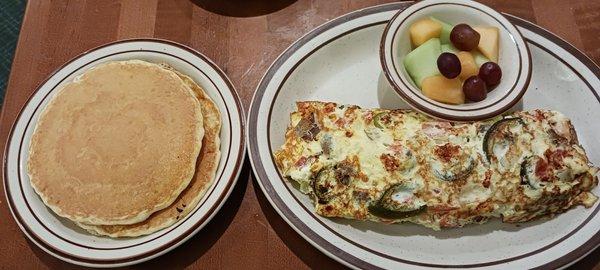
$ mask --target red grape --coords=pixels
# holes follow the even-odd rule
[[[438,57],[437,62],[437,66],[441,74],[447,78],[452,79],[457,77],[461,72],[461,64],[459,59],[454,53],[444,52]]]
[[[490,91],[492,90],[491,88],[499,84],[502,76],[502,73],[501,69],[498,64],[497,64],[493,62],[486,62],[480,67],[478,76],[483,79]]]
[[[450,34],[450,39],[453,45],[458,49],[462,51],[470,51],[474,49],[478,46],[480,39],[480,34],[468,25],[466,24],[457,24],[452,30]]]
[[[484,100],[487,96],[487,92],[486,85],[482,78],[478,76],[471,76],[464,82],[463,87],[463,91],[467,99],[475,102]]]

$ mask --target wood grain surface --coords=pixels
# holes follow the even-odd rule
[[[246,111],[259,80],[272,61],[290,44],[304,34],[324,22],[351,11],[391,1],[381,0],[300,0],[296,1],[250,0],[143,0],[104,1],[94,0],[61,0],[51,1],[29,0],[10,77],[0,124],[0,141],[5,144],[10,127],[23,104],[39,83],[55,69],[73,57],[96,46],[120,39],[139,37],[154,37],[172,40],[191,46],[214,60],[227,74],[236,86]],[[343,267],[313,247],[296,233],[273,209],[254,180],[248,160],[246,160],[238,183],[224,207],[200,233],[172,252],[151,261],[132,267],[143,269],[151,268],[256,269],[303,269],[307,268],[334,269]],[[484,0],[485,4],[536,23],[565,39],[590,56],[598,64],[600,59],[600,0]],[[0,199],[0,269],[38,269],[49,268],[64,269],[77,268],[48,255],[26,239],[11,216],[4,195]],[[600,269],[600,248],[575,265],[571,269]]]

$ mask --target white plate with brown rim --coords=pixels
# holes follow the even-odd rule
[[[224,203],[236,183],[245,156],[244,116],[240,101],[232,84],[226,76],[212,61],[193,49],[170,41],[154,39],[136,39],[119,41],[104,45],[79,55],[59,68],[42,83],[29,98],[19,114],[11,130],[5,150],[4,169],[4,185],[8,204],[15,220],[26,236],[39,247],[48,253],[62,260],[79,265],[98,267],[113,267],[129,265],[148,260],[170,251],[191,237],[210,221]],[[42,201],[31,187],[26,170],[27,151],[33,130],[43,109],[61,86],[97,64],[108,61],[124,60],[139,59],[157,63],[166,63],[195,80],[215,103],[221,113],[221,157],[213,184],[209,187],[205,195],[191,213],[171,226],[146,236],[116,239],[91,235],[80,228],[70,221],[55,215]]]
[[[538,267],[551,268],[566,267],[590,252],[600,244],[600,207],[597,202],[592,208],[578,207],[550,219],[543,219],[518,225],[506,224],[496,220],[480,225],[436,231],[412,224],[387,225],[378,223],[324,218],[315,214],[310,198],[299,191],[278,173],[272,154],[284,141],[284,133],[289,123],[289,113],[295,110],[295,102],[306,100],[331,101],[344,104],[354,104],[367,108],[408,108],[391,87],[383,74],[379,59],[379,45],[386,23],[401,9],[405,9],[411,3],[394,3],[359,10],[328,22],[305,35],[283,52],[269,69],[258,86],[250,108],[247,133],[250,159],[259,184],[269,201],[290,226],[309,242],[326,254],[350,267],[371,269],[444,268],[477,268],[518,269]],[[533,72],[528,91],[512,110],[543,108],[561,111],[572,119],[581,143],[594,164],[600,165],[600,138],[596,135],[600,127],[600,95],[600,68],[582,53],[566,42],[536,25],[515,17],[507,16],[523,35],[531,52]],[[600,195],[600,188],[596,187],[593,192]]]

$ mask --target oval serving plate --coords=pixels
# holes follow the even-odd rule
[[[370,222],[323,218],[314,213],[311,201],[278,173],[271,153],[283,143],[285,130],[289,122],[289,113],[295,110],[295,101],[314,100],[353,104],[364,107],[407,108],[389,85],[382,72],[379,61],[379,42],[387,22],[398,10],[406,8],[411,3],[394,3],[360,10],[330,21],[309,33],[288,48],[272,65],[259,84],[251,105],[247,130],[250,160],[263,192],[280,215],[304,238],[327,255],[353,268],[381,268],[398,269],[431,267],[436,268],[478,268],[517,269],[538,267],[558,268],[567,266],[593,250],[600,242],[600,207],[598,203],[589,209],[578,207],[550,219],[544,219],[517,225],[501,223],[498,219],[485,224],[437,231],[410,224],[387,225]],[[596,89],[600,89],[600,68],[571,45],[539,27],[516,17],[508,16],[523,34],[532,54],[533,72],[529,91],[513,109],[547,108],[561,111],[572,119],[581,142],[593,163],[600,166],[600,138],[596,135],[600,127],[600,99]],[[600,195],[600,188],[596,187],[593,192]]]
[[[150,39],[136,39],[120,41],[104,45],[82,54],[61,67],[42,83],[25,104],[12,128],[5,151],[4,170],[4,182],[6,194],[11,211],[19,226],[29,239],[46,252],[65,261],[85,266],[102,267],[112,267],[128,265],[151,259],[167,252],[181,244],[200,230],[216,213],[229,195],[239,175],[245,153],[244,118],[241,104],[233,86],[224,73],[210,60],[196,51],[183,45],[164,40]],[[198,205],[188,216],[171,226],[152,234],[134,238],[113,239],[91,235],[78,227],[70,221],[56,215],[46,207],[30,185],[26,170],[27,151],[32,133],[41,112],[62,84],[68,82],[89,68],[105,61],[139,59],[157,63],[166,63],[181,72],[191,77],[200,85],[216,104],[221,112],[222,127],[220,136],[221,140],[221,157],[214,182]]]

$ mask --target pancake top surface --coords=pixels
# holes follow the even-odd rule
[[[29,152],[28,171],[32,185],[48,206],[58,214],[75,221],[91,224],[129,224],[143,221],[152,213],[170,205],[191,181],[204,132],[200,104],[189,87],[173,72],[163,69],[157,65],[137,60],[105,63],[91,69],[62,88],[44,110],[32,137]]]
[[[220,140],[221,118],[219,110],[204,90],[189,77],[175,71],[181,78],[192,90],[200,102],[202,110],[204,129],[205,131],[201,150],[197,160],[196,169],[195,174],[187,188],[182,192],[175,202],[168,207],[152,214],[152,215],[142,222],[128,225],[90,225],[79,223],[77,224],[94,234],[114,237],[134,237],[149,234],[172,225],[191,213],[201,200],[214,181],[217,168],[219,164],[220,154]],[[171,67],[165,65],[164,68],[171,69]]]

